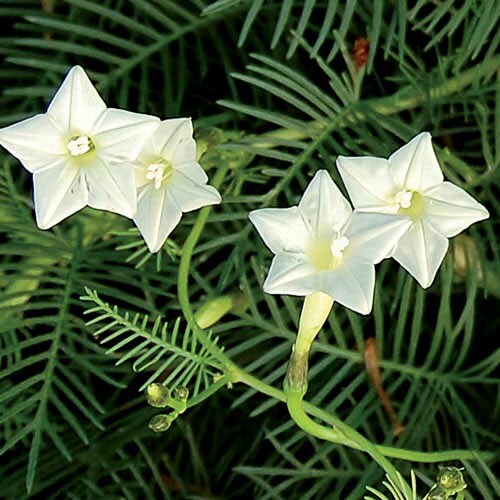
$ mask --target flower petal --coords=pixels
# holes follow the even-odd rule
[[[63,157],[68,155],[67,145],[63,136],[49,115],[44,114],[40,114],[0,130],[0,144],[8,150],[13,155],[20,160],[24,167],[31,173],[40,172],[58,165]]]
[[[355,209],[362,211],[377,211],[383,213],[393,213],[397,208],[394,207],[393,199],[395,188],[387,160],[382,158],[370,157],[345,157],[339,156],[337,160],[337,166]]]
[[[329,174],[326,170],[320,170],[315,175],[307,187],[298,205],[304,219],[311,227],[314,235],[318,238],[331,238],[333,228],[341,229],[348,220],[351,215],[352,211],[351,207],[334,182]]]
[[[396,247],[393,254],[394,259],[402,265],[419,283],[424,288],[428,288],[432,283],[448,249],[449,244],[448,239],[435,230],[431,224],[426,224],[424,221],[420,220],[413,224],[409,230],[403,235]]]
[[[413,139],[390,156],[389,161],[390,170],[394,180],[395,186],[399,189],[404,188],[413,191],[422,192],[443,182],[444,178],[432,145],[431,135],[427,132],[423,132],[415,137]]]
[[[265,292],[271,294],[283,294],[299,296],[308,295],[318,290],[318,274],[310,264],[306,256],[295,254],[282,254],[276,256],[273,260],[263,287]]]
[[[84,179],[78,168],[70,164],[60,160],[59,164],[50,170],[34,174],[34,199],[37,224],[40,229],[48,229],[86,206],[87,202],[87,190]]]
[[[180,171],[174,171],[171,181],[168,183],[167,188],[172,197],[183,212],[187,212],[198,209],[204,206],[219,204],[222,198],[216,188],[205,184],[200,184],[190,179]]]
[[[179,118],[175,119],[164,120],[155,135],[155,148],[158,148],[158,152],[161,157],[175,163],[175,158],[178,147],[185,141],[188,141],[181,149],[177,161],[187,159],[184,161],[194,161],[196,158],[196,146],[194,143],[194,153],[192,149],[194,141],[192,138],[193,134],[193,126],[190,118]],[[187,155],[184,158],[183,154]]]
[[[193,138],[193,129],[190,117],[177,119],[164,120],[160,123],[143,146],[137,157],[137,162],[146,167],[162,158],[172,163],[175,169],[183,170],[185,168],[191,172],[187,176],[201,183],[205,183],[207,179],[206,175],[196,162],[196,143]],[[195,168],[196,164],[200,169]],[[193,169],[193,175],[190,174]]]
[[[193,161],[189,163],[185,163],[179,166],[175,166],[174,168],[193,181],[199,184],[207,184],[208,178],[205,172],[201,166],[197,163]]]
[[[196,143],[193,137],[186,137],[181,140],[178,144],[173,155],[172,161],[173,165],[177,168],[187,163],[191,164],[196,161]]]
[[[122,162],[133,161],[137,156],[142,148],[158,127],[160,122],[158,118],[153,116],[110,108],[105,111],[95,126],[92,138],[95,144],[96,150],[100,156],[108,162]]]
[[[489,217],[489,214],[485,207],[479,203],[466,192],[462,189],[449,182],[445,182],[440,185],[430,190],[425,193],[425,220],[431,223],[436,230],[446,237],[452,237],[458,234],[474,223]]]
[[[89,193],[89,199],[88,203],[92,208],[107,210],[131,218],[135,215],[136,209],[136,189],[133,166],[129,164],[120,164],[114,165],[107,163],[100,158],[96,157],[92,164],[84,167]]]
[[[79,134],[86,134],[90,135],[96,122],[106,109],[106,105],[91,82],[83,68],[79,66],[75,66],[69,72],[53,98],[48,108],[47,112],[58,125],[61,131],[67,131],[69,136]]]
[[[373,213],[360,213],[354,212],[350,225],[345,234],[349,240],[349,244],[344,253],[347,257],[351,255],[375,264],[388,257],[399,240],[407,230],[412,226],[412,220],[408,217],[393,215]]]
[[[340,266],[333,270],[321,273],[321,282],[320,291],[328,294],[332,296],[334,300],[354,311],[363,314],[369,314],[372,308],[375,279],[375,269],[373,264],[367,261],[346,256]]]
[[[134,221],[144,238],[151,253],[155,253],[161,249],[166,240],[169,235],[181,220],[182,213],[173,199],[168,193],[166,189],[155,189],[151,184],[142,189],[138,195],[137,210]]]
[[[275,208],[268,208],[255,210],[249,213],[249,218],[270,250],[276,254],[281,254],[285,252],[305,254],[307,245],[311,238],[309,231],[302,217],[301,212],[298,207],[292,207],[283,209]]]

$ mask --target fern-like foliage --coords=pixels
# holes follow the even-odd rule
[[[367,319],[336,306],[312,351],[308,399],[379,444],[424,451],[462,448],[494,451],[498,446],[498,348],[494,343],[500,323],[495,313],[500,289],[499,203],[500,113],[498,6],[494,0],[345,1],[174,0],[56,0],[0,0],[1,124],[6,125],[43,110],[70,65],[83,64],[110,105],[166,117],[194,116],[196,128],[218,127],[223,140],[201,159],[210,179],[220,166],[229,168],[220,189],[224,203],[213,208],[193,253],[189,273],[189,296],[194,312],[209,299],[237,292],[244,295],[248,309],[222,317],[208,338],[183,318],[177,299],[177,274],[183,246],[199,214],[186,214],[159,256],[152,258],[130,221],[88,208],[49,231],[38,231],[33,220],[30,176],[4,152],[0,153],[0,429],[2,495],[9,499],[36,497],[184,498],[188,497],[356,499],[395,495],[383,486],[383,473],[364,453],[315,439],[298,430],[279,402],[238,384],[226,390],[218,374],[225,372],[211,349],[217,348],[252,375],[277,388],[281,385],[300,313],[300,299],[266,295],[261,290],[271,257],[247,219],[250,209],[295,205],[314,172],[323,167],[342,185],[334,165],[337,154],[387,156],[418,132],[429,129],[446,176],[487,206],[492,217],[467,231],[466,240],[455,240],[433,287],[424,291],[392,261],[379,265],[373,314]],[[146,427],[154,412],[138,392],[153,380],[170,386],[190,385],[189,410],[158,438]],[[500,495],[494,459],[461,462],[470,499],[490,499]],[[396,437],[364,366],[364,344],[375,337],[382,382],[406,431]],[[393,461],[404,478],[415,470],[418,497],[425,495],[435,482],[439,464]],[[361,60],[354,57],[356,41],[368,39]]]
[[[23,85],[16,84],[17,73],[12,71],[6,75],[7,88],[3,95],[23,99],[24,106],[37,105],[41,96],[47,101],[52,95],[55,87],[71,65],[77,62],[87,69],[105,97],[112,96],[117,106],[133,108],[142,112],[146,111],[162,116],[179,115],[188,86],[201,79],[211,69],[210,58],[218,58],[218,71],[230,72],[233,57],[225,47],[223,37],[232,35],[231,13],[223,12],[210,18],[197,15],[206,4],[197,0],[191,0],[180,3],[175,1],[133,0],[128,2],[76,0],[62,0],[54,9],[42,11],[38,2],[26,2],[27,7],[4,12],[4,16],[17,15],[16,37],[3,39],[5,61],[22,71]],[[150,83],[160,78],[163,83],[156,92],[152,92]],[[214,56],[206,53],[207,46],[215,51]],[[175,75],[175,78],[163,78],[164,74]],[[194,91],[200,92],[195,84]]]
[[[390,492],[391,496],[394,500],[405,500],[405,492],[400,490],[400,488],[389,477],[383,482],[383,486]],[[374,488],[368,487],[367,490],[375,496],[369,495],[365,496],[365,500],[389,500],[389,497]],[[417,494],[416,483],[416,478],[414,473],[412,470],[411,474],[412,496],[407,500],[418,500]]]
[[[73,314],[74,294],[82,257],[77,244],[73,246],[67,241],[55,239],[52,235],[40,233],[32,226],[29,231],[17,215],[10,218],[7,196],[13,184],[9,171],[5,168],[1,188],[3,228],[13,240],[2,244],[2,253],[6,257],[1,267],[2,277],[8,284],[2,297],[1,322],[2,350],[0,359],[1,369],[0,378],[3,390],[0,399],[3,429],[0,455],[12,450],[22,442],[29,442],[28,474],[25,481],[29,490],[33,485],[41,448],[48,445],[55,446],[66,459],[71,459],[71,455],[60,434],[60,419],[67,424],[83,442],[89,443],[84,421],[101,428],[100,418],[104,410],[99,402],[88,388],[89,379],[96,377],[120,387],[120,383],[107,373],[107,361],[102,358],[96,345],[80,334],[81,320]],[[31,218],[25,207],[21,207],[24,214]]]
[[[500,37],[495,29],[500,19],[500,11],[494,0],[482,2],[467,0],[458,4],[453,1],[420,0],[410,6],[406,0],[385,2],[381,0],[370,1],[354,0],[345,2],[308,0],[301,2],[284,0],[273,7],[263,0],[217,0],[204,8],[203,15],[213,16],[243,8],[246,12],[237,43],[242,47],[254,27],[260,24],[265,16],[274,29],[269,46],[274,50],[284,38],[288,38],[287,59],[295,54],[301,39],[306,39],[312,48],[311,58],[323,53],[328,63],[332,61],[352,34],[368,38],[370,42],[370,52],[368,61],[368,71],[372,70],[375,59],[379,50],[386,59],[396,54],[400,63],[415,56],[407,41],[409,31],[417,31],[429,39],[423,50],[428,52],[445,40],[453,40],[455,33],[462,33],[462,48],[456,55],[454,71],[458,72],[467,61],[476,59],[485,46],[488,54],[494,54],[498,48]]]
[[[95,306],[87,309],[84,313],[97,315],[87,322],[87,326],[100,325],[92,334],[99,338],[101,344],[113,344],[105,350],[107,355],[113,355],[119,358],[116,362],[118,365],[133,359],[132,369],[139,373],[148,370],[152,372],[139,389],[144,390],[148,385],[161,377],[164,384],[170,387],[193,385],[192,395],[196,396],[211,385],[215,376],[221,374],[223,368],[210,351],[197,337],[197,328],[181,327],[182,319],[178,318],[171,327],[158,316],[152,323],[147,315],[142,316],[137,313],[132,316],[127,312],[121,314],[116,306],[111,306],[100,299],[97,293],[87,289],[87,294],[81,300],[93,302]],[[217,340],[208,335],[207,339],[213,347],[217,344]]]
[[[47,447],[54,447],[65,460],[72,460],[73,456],[63,437],[65,429],[70,429],[84,444],[89,445],[89,425],[103,430],[102,419],[104,412],[100,397],[90,389],[90,384],[100,382],[116,388],[125,387],[112,364],[103,354],[103,350],[89,336],[82,320],[78,297],[86,286],[98,286],[103,290],[109,289],[105,281],[123,282],[124,269],[106,260],[111,254],[106,254],[99,238],[96,234],[92,214],[86,224],[75,227],[66,234],[42,232],[35,227],[31,211],[26,199],[20,195],[9,164],[5,161],[0,176],[1,225],[6,240],[1,243],[3,259],[0,269],[3,287],[0,313],[1,321],[0,383],[3,390],[0,397],[2,434],[0,453],[6,458],[24,446],[28,447],[26,484],[29,491],[33,486],[42,451]],[[115,297],[132,301],[137,306],[145,307],[146,302],[133,293],[116,291]],[[141,273],[144,284],[148,283],[148,274]]]

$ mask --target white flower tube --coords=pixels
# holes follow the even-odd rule
[[[307,188],[298,206],[284,209],[261,209],[251,212],[249,216],[265,243],[275,255],[264,286],[266,293],[305,296],[321,292],[343,305],[359,313],[368,314],[372,308],[375,277],[374,264],[380,262],[394,246],[398,240],[411,224],[408,220],[394,218],[384,214],[353,214],[349,204],[332,180],[327,171],[321,169],[314,177]]]
[[[86,206],[107,210],[132,218],[136,210],[136,192],[132,162],[148,137],[159,124],[159,119],[152,116],[109,108],[105,104],[81,67],[76,66],[71,69],[55,95],[45,114],[40,114],[0,130],[0,144],[18,159],[29,172],[33,173],[34,185],[34,198],[37,223],[41,229],[47,229]]]
[[[183,213],[195,210],[207,205],[219,204],[221,200],[220,194],[214,187],[207,185],[208,177],[196,160],[196,144],[193,138],[193,128],[190,118],[164,120],[145,144],[134,163],[136,174],[136,184],[138,192],[138,206],[134,220],[145,240],[150,251],[155,252],[160,250],[168,236],[178,224]]]
[[[390,156],[388,160],[374,157],[338,157],[337,164],[340,172],[357,213],[389,215],[393,220],[406,221],[410,223],[406,231],[390,253],[425,289],[431,285],[448,249],[448,238],[455,236],[475,222],[488,218],[488,211],[463,190],[451,183],[445,181],[437,159],[432,147],[431,136],[427,131],[418,135],[407,144]]]

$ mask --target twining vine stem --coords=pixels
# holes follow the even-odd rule
[[[393,458],[425,463],[442,462],[453,460],[470,460],[481,459],[487,461],[494,457],[494,453],[463,450],[454,450],[435,452],[424,452],[409,450],[374,444],[344,422],[320,408],[302,400],[304,391],[289,390],[288,394],[258,379],[234,363],[208,336],[205,331],[196,326],[190,300],[188,286],[190,265],[193,252],[212,208],[206,207],[200,211],[197,219],[183,247],[178,274],[178,298],[183,313],[187,320],[192,323],[202,343],[222,365],[226,371],[224,379],[234,383],[240,382],[263,394],[282,402],[287,402],[290,414],[299,427],[318,438],[366,452],[380,465],[397,484],[408,487],[398,474],[387,458]],[[420,93],[412,95],[406,94],[390,101],[382,101],[374,108],[378,113],[389,114],[416,107],[428,98],[438,98],[459,92],[477,78],[478,73],[485,76],[492,72],[500,57],[486,63],[480,64],[434,88],[424,95]],[[228,166],[220,166],[213,179],[214,188],[220,187],[228,170]],[[319,418],[330,427],[313,422],[309,415]],[[218,383],[217,388],[223,387],[224,383]]]
[[[183,247],[178,274],[178,298],[183,313],[187,320],[193,323],[193,327],[204,345],[224,367],[230,376],[230,381],[234,383],[240,382],[263,394],[282,402],[286,402],[286,397],[283,391],[270,385],[255,377],[237,365],[215,344],[211,341],[205,331],[197,327],[194,323],[194,314],[190,303],[188,287],[190,265],[193,252],[200,235],[211,211],[211,207],[206,207],[201,210],[195,223]],[[380,445],[371,445],[381,454],[386,457],[426,463],[454,460],[473,460],[479,458],[486,460],[493,458],[494,454],[490,452],[480,452],[465,450],[455,450],[436,452],[421,452]],[[333,415],[307,402],[302,402],[304,411],[311,415],[320,419],[327,424],[342,431],[345,437],[352,432],[361,437],[359,433]],[[212,183],[215,187],[219,187],[227,171],[226,167],[222,167],[217,171]],[[335,442],[355,449],[364,450],[360,443],[349,439]]]

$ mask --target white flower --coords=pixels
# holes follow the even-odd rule
[[[82,68],[77,66],[72,68],[56,93],[45,114],[40,114],[0,130],[0,143],[11,153],[18,158],[27,170],[34,174],[34,198],[37,223],[41,229],[47,229],[86,206],[118,213],[132,218],[136,209],[136,193],[133,167],[131,163],[149,134],[159,125],[159,118],[116,109],[108,109]]]
[[[196,161],[196,144],[193,138],[193,128],[190,118],[164,120],[141,150],[135,162],[138,197],[137,211],[134,220],[145,240],[150,251],[155,252],[160,250],[168,236],[178,224],[183,212],[188,212],[207,205],[218,204],[221,200],[220,194],[214,187],[207,185],[208,178],[204,170]]]
[[[425,289],[431,285],[448,248],[448,238],[455,236],[475,222],[485,219],[489,216],[488,211],[463,190],[451,183],[445,181],[432,146],[430,133],[425,132],[418,135],[407,144],[392,154],[388,160],[374,157],[338,157],[337,164],[341,175],[357,212],[363,213],[391,214],[395,220],[409,220],[411,225],[392,251],[392,255]]]
[[[298,206],[284,209],[261,209],[251,212],[249,216],[266,244],[275,255],[263,290],[272,294],[286,294],[302,296],[320,292],[330,295],[334,300],[347,307],[363,314],[368,314],[372,307],[375,275],[374,264],[383,259],[409,225],[409,221],[401,221],[383,214],[353,215],[351,207],[332,180],[327,171],[321,169],[314,177],[307,188]]]

